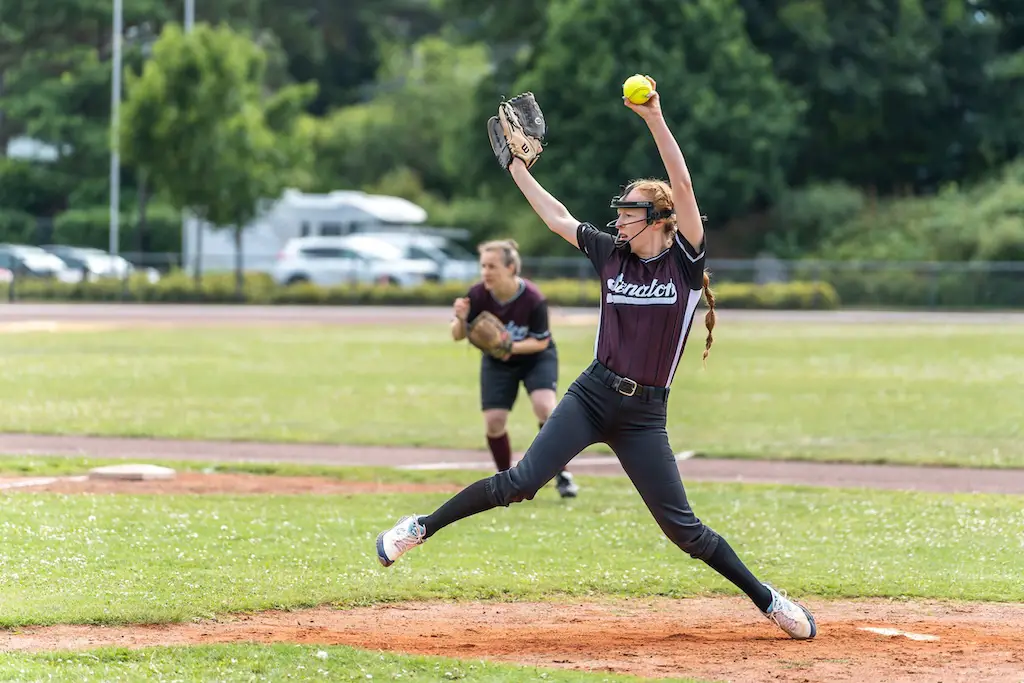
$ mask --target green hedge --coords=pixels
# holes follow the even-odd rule
[[[189,276],[179,271],[166,276],[153,285],[140,275],[125,281],[105,281],[74,284],[26,280],[16,283],[15,299],[25,301],[123,301],[179,303],[236,303],[234,277],[231,273],[205,275],[198,290]],[[245,301],[252,304],[353,305],[447,305],[466,292],[467,283],[429,284],[414,288],[368,285],[325,288],[307,284],[299,284],[286,287],[277,286],[265,274],[247,274],[245,285]],[[840,304],[839,297],[831,286],[821,283],[796,282],[783,284],[760,285],[724,283],[714,288],[717,305],[723,308],[763,309],[837,309]],[[597,306],[600,295],[599,283],[593,280],[552,280],[537,282],[553,306]],[[6,299],[8,294],[6,285],[0,285],[0,296]]]
[[[104,249],[109,248],[109,207],[98,206],[72,209],[59,214],[54,221],[53,243],[92,247]],[[170,207],[155,202],[148,205],[146,221],[147,252],[178,252],[181,248],[182,215]],[[123,252],[133,252],[138,250],[138,213],[134,211],[121,213],[119,225],[119,249]]]
[[[0,242],[13,243],[26,243],[33,240],[36,229],[36,220],[32,215],[22,211],[14,209],[0,208]]]
[[[791,273],[792,277],[806,281],[820,280],[834,289],[845,306],[956,309],[1018,309],[1024,307],[1024,269],[1016,270],[1008,266],[1000,270],[995,269],[1001,264],[967,263],[936,263],[927,267],[920,265],[903,269],[882,264],[860,269],[829,270],[797,267]]]

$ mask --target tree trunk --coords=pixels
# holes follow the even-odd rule
[[[7,135],[6,126],[6,118],[3,109],[0,109],[0,157],[6,157],[7,144],[9,140]],[[0,98],[5,94],[5,70],[0,68]]]
[[[205,221],[201,214],[194,217],[196,226],[195,250],[193,266],[194,272],[194,284],[197,290],[201,284],[202,268],[201,263],[203,232]]]
[[[234,237],[236,253],[235,256],[235,275],[236,295],[237,301],[243,301],[245,296],[244,287],[244,272],[243,253],[242,249],[243,243],[243,227],[239,225],[234,228]]]
[[[147,176],[145,170],[140,170],[138,174],[138,217],[136,227],[136,250],[139,255],[145,254],[148,249],[148,233],[147,218],[148,198]]]

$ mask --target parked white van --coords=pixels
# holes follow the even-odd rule
[[[292,239],[310,237],[340,237],[354,234],[383,231],[461,236],[466,232],[433,228],[426,225],[427,213],[421,206],[402,198],[355,191],[333,191],[325,194],[305,193],[289,188],[276,200],[264,203],[256,220],[244,228],[242,238],[243,267],[248,271],[269,272],[274,270],[278,255]],[[183,231],[183,266],[190,274],[198,264],[204,272],[232,271],[235,267],[235,242],[232,228],[220,229],[187,217]]]

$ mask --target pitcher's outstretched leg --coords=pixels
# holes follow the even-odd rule
[[[421,544],[441,529],[457,521],[494,508],[526,500],[532,500],[538,491],[561,471],[570,460],[597,440],[599,431],[586,400],[570,389],[555,409],[544,428],[531,445],[520,462],[510,469],[473,483],[458,493],[429,515],[405,515],[390,529],[379,534],[376,543],[377,556],[383,566],[389,566],[410,549]]]
[[[764,616],[780,627],[786,634],[795,639],[813,639],[817,631],[814,619],[808,610],[770,586],[758,580],[737,555],[728,542],[700,520],[691,510],[665,428],[652,417],[652,423],[639,428],[619,431],[612,446],[623,467],[665,535],[690,556],[703,561],[744,592]]]

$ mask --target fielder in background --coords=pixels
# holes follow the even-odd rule
[[[518,396],[520,384],[524,385],[541,430],[557,404],[558,354],[549,325],[548,305],[545,297],[535,284],[521,276],[521,258],[514,240],[494,240],[478,246],[482,280],[472,286],[465,297],[454,300],[451,333],[455,342],[468,338],[481,349],[480,396],[488,445],[498,472],[511,468],[512,449],[507,429],[508,418]],[[563,498],[575,497],[579,489],[571,474],[563,469],[556,477],[556,489]],[[479,342],[479,336],[488,335],[496,341],[491,345]]]
[[[818,628],[809,610],[754,575],[726,540],[696,515],[689,503],[667,432],[667,406],[670,390],[691,414],[702,409],[697,394],[676,376],[702,293],[707,299],[705,359],[713,341],[711,332],[715,325],[714,299],[705,267],[706,236],[689,171],[681,151],[664,118],[653,78],[646,93],[623,93],[622,103],[643,120],[657,147],[670,182],[651,178],[632,182],[610,202],[617,215],[607,226],[615,236],[575,217],[533,177],[529,170],[540,154],[547,126],[538,104],[530,92],[503,103],[489,124],[492,149],[528,202],[550,230],[581,251],[592,264],[600,282],[602,293],[594,359],[569,387],[546,424],[516,466],[470,485],[428,515],[407,515],[377,537],[376,552],[385,567],[456,521],[499,507],[530,499],[576,455],[593,443],[608,443],[663,533],[685,554],[706,564],[745,593],[760,612],[793,639],[814,639]]]

